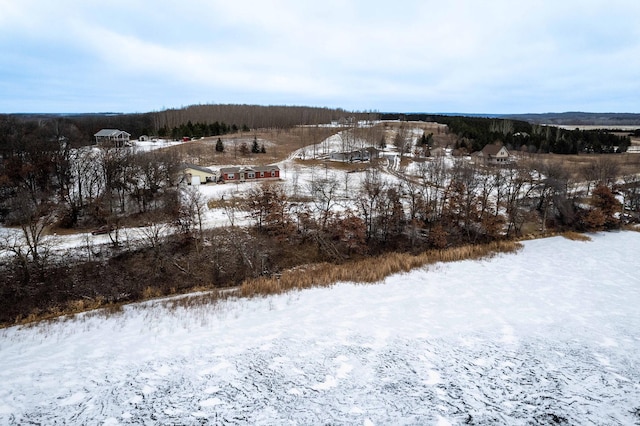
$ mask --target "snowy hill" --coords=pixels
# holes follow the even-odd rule
[[[466,261],[390,277],[381,285],[340,284],[328,289],[318,289],[253,300],[234,300],[188,309],[167,307],[161,301],[129,306],[107,318],[89,314],[48,324],[0,329],[0,424],[441,424],[547,424],[557,422],[572,424],[632,424],[640,421],[640,287],[635,258],[640,245],[640,233],[595,234],[589,243],[557,238],[529,241],[521,252],[482,261]]]

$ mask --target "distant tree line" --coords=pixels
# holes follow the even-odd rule
[[[313,125],[330,123],[348,117],[363,118],[377,118],[377,113],[354,113],[339,109],[297,106],[217,105],[195,105],[177,109],[169,109],[161,111],[131,114],[109,113],[75,114],[68,115],[52,114],[26,114],[0,115],[0,150],[8,138],[13,138],[16,143],[21,139],[15,135],[28,131],[30,127],[51,121],[73,127],[77,133],[79,143],[86,145],[94,143],[94,133],[104,128],[113,128],[127,131],[134,138],[144,135],[178,138],[185,136],[191,137],[214,136],[260,128],[285,129],[300,125]]]
[[[173,128],[189,121],[211,124],[215,121],[245,125],[251,129],[272,128],[289,128],[299,125],[308,125],[325,124],[352,116],[361,117],[369,116],[372,114],[356,113],[350,112],[340,109],[300,106],[271,106],[214,104],[212,105],[193,105],[178,109],[170,109],[153,113],[153,118],[156,123],[156,130],[163,127]]]
[[[606,128],[614,128],[617,126],[639,125],[640,121],[640,114],[636,113],[600,113],[578,112],[566,112],[562,113],[523,114],[511,114],[503,115],[499,118],[521,120],[539,124],[564,125],[597,125]]]
[[[397,114],[382,114],[381,119],[398,119],[402,118],[411,121],[432,121],[447,125],[450,132],[458,137],[457,148],[463,148],[471,152],[479,151],[488,144],[502,142],[508,149],[521,150],[528,152],[566,154],[595,153],[624,153],[630,145],[630,136],[621,136],[605,130],[568,130],[553,126],[534,124],[525,121],[494,118],[467,116],[456,116],[417,114],[407,114],[401,116]]]

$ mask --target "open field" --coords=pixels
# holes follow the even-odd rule
[[[201,165],[263,165],[277,163],[284,160],[294,151],[299,148],[320,142],[332,135],[337,133],[342,129],[334,127],[300,127],[289,129],[265,130],[210,137],[185,143],[171,148],[177,151],[189,162]],[[255,136],[260,144],[265,144],[266,154],[257,154],[241,155],[240,150],[241,143],[245,143],[250,149]],[[223,141],[225,149],[223,153],[215,152],[215,146],[219,137]]]
[[[569,125],[554,125],[557,127],[568,130],[580,129],[581,130],[596,130],[603,129],[610,130],[619,131],[623,133],[627,133],[635,130],[640,128],[640,124],[636,125],[610,125],[612,126],[604,125],[584,125],[580,124],[576,125]]]
[[[580,170],[588,164],[604,160],[612,162],[617,166],[619,176],[630,174],[635,174],[640,172],[640,154],[625,153],[623,154],[585,154],[573,155],[551,154],[533,154],[528,153],[524,154],[518,154],[518,158],[525,161],[544,162],[561,165],[567,168],[580,180],[584,179],[580,175]]]
[[[345,129],[334,127],[304,127],[284,130],[263,131],[241,134],[220,136],[225,145],[225,153],[215,153],[215,143],[219,137],[212,137],[167,148],[175,150],[189,162],[205,166],[220,165],[261,165],[278,163],[284,161],[295,151],[321,142]],[[619,167],[620,175],[640,172],[640,155],[632,154],[582,154],[576,155],[516,153],[517,158],[561,164],[568,167],[577,174],[580,168],[592,162],[604,159],[615,162]],[[455,135],[448,134],[445,126],[435,123],[410,122],[410,127],[414,130],[433,134],[434,144],[441,147],[454,146],[456,139]],[[250,147],[255,136],[260,144],[264,143],[267,154],[240,155],[239,146],[244,142]],[[389,143],[391,143],[389,135],[393,135],[401,126],[407,126],[407,123],[397,122],[386,122],[376,126],[384,129]],[[353,165],[336,161],[322,162],[323,167],[342,169],[350,169]],[[309,158],[298,164],[312,166],[319,163]],[[636,144],[640,145],[640,139],[632,137],[632,145]],[[409,160],[405,158],[405,163]]]

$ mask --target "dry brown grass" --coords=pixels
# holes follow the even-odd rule
[[[123,312],[123,307],[131,303],[126,301],[116,302],[107,301],[102,296],[94,299],[84,299],[72,300],[61,306],[55,306],[48,309],[35,309],[29,315],[16,318],[12,323],[0,324],[0,329],[16,325],[33,325],[37,323],[62,319],[66,320],[75,318],[79,314],[86,314],[90,317],[102,317],[106,318]],[[231,295],[235,289],[217,289],[212,286],[200,286],[187,289],[185,293],[179,293],[175,287],[167,293],[156,287],[147,287],[143,290],[141,298],[136,303],[158,300],[157,303],[170,310],[180,307],[198,307],[212,304]]]
[[[189,288],[189,293],[178,295],[173,288],[171,294],[164,293],[157,288],[149,287],[144,289],[140,302],[157,300],[152,304],[161,306],[170,311],[174,311],[179,308],[195,308],[211,306],[230,297],[251,297],[260,295],[279,294],[289,291],[315,287],[327,287],[339,282],[379,283],[392,274],[409,272],[414,269],[441,262],[449,262],[490,257],[498,253],[514,252],[521,248],[521,244],[514,241],[500,241],[484,245],[468,245],[442,250],[431,250],[418,255],[403,253],[392,253],[337,265],[329,263],[310,264],[292,269],[272,277],[262,277],[246,281],[238,288],[216,289],[209,287]],[[13,324],[4,324],[0,326],[25,325],[62,318],[73,319],[77,314],[89,312],[90,316],[108,317],[122,313],[125,302],[112,303],[101,298],[70,301],[64,306],[58,306],[45,310],[37,310],[25,317],[17,318]]]
[[[0,324],[0,328],[17,325],[33,325],[37,323],[56,320],[64,317],[68,319],[74,318],[77,314],[89,312],[99,313],[106,317],[122,311],[123,307],[126,303],[122,302],[115,303],[105,301],[103,298],[99,297],[95,299],[83,299],[70,301],[64,306],[55,306],[46,310],[36,309],[26,316],[16,318],[14,322],[10,324]]]
[[[573,172],[575,178],[581,179],[580,170],[587,165],[605,159],[610,160],[616,163],[619,168],[618,175],[635,174],[640,170],[640,154],[582,154],[576,155],[554,154],[528,154],[522,154],[522,160],[526,161],[529,160],[542,161],[551,164],[558,164],[563,166]]]
[[[563,237],[573,241],[591,241],[591,238],[587,235],[580,233],[572,231],[568,231],[561,234]]]
[[[250,297],[260,295],[277,294],[292,290],[309,288],[330,286],[338,282],[376,283],[395,273],[404,273],[423,266],[440,262],[449,262],[490,257],[498,253],[513,252],[521,248],[520,243],[513,241],[501,241],[483,245],[469,245],[443,250],[431,250],[418,255],[413,255],[405,253],[391,253],[338,265],[327,263],[321,263],[287,271],[280,275],[249,280],[240,287],[239,296]]]
[[[626,231],[629,231],[640,232],[640,224],[633,223],[635,224],[627,224],[622,226],[622,229]]]
[[[300,128],[264,130],[210,137],[166,148],[176,150],[185,161],[201,165],[263,165],[275,163],[284,160],[294,151],[304,146],[318,143],[341,130],[337,128],[311,127]],[[255,154],[241,155],[239,148],[242,143],[246,143],[250,150],[255,136],[260,144],[264,143],[266,154]],[[222,153],[216,152],[215,146],[219,137],[223,142],[226,150]],[[234,142],[237,146],[234,153]]]

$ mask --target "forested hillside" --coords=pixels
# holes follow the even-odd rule
[[[458,142],[456,148],[463,148],[471,152],[479,151],[486,145],[497,141],[503,143],[512,150],[536,153],[575,154],[584,153],[624,153],[630,145],[629,135],[618,135],[604,129],[586,130],[575,129],[571,130],[564,129],[554,126],[531,123],[527,121],[498,118],[484,117],[418,114],[382,114],[381,119],[396,119],[400,118],[411,121],[433,121],[447,125],[450,131],[458,135]]]

